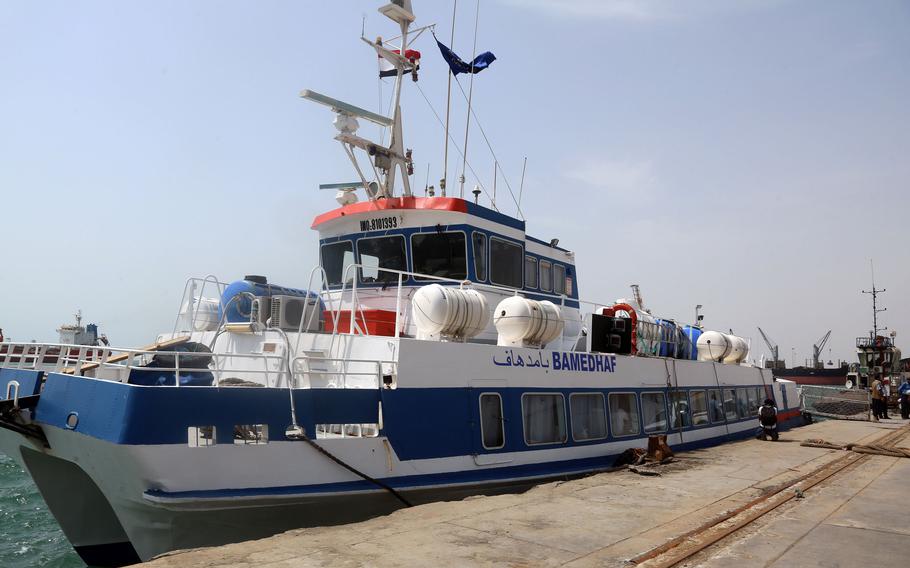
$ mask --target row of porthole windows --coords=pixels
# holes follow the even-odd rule
[[[604,393],[569,393],[569,399],[572,439],[576,442],[587,442],[606,439],[608,435],[607,422],[612,436],[617,438],[639,435],[642,430],[649,435],[687,428],[720,424],[755,417],[765,395],[763,386],[749,388],[674,390],[668,394],[660,391],[642,392],[638,395],[630,392],[609,393],[605,400]],[[524,393],[521,400],[524,443],[529,446],[566,443],[568,439],[565,402],[563,393]],[[479,398],[482,443],[485,449],[493,450],[505,447],[505,437],[502,399],[499,393],[482,393]]]
[[[472,235],[474,274],[475,280],[515,288],[527,288],[560,294],[572,295],[572,279],[567,266],[524,254],[521,244],[494,236],[489,238],[489,248],[486,233],[474,231]],[[410,236],[413,272],[458,280],[467,278],[468,255],[465,231],[442,231],[431,233],[415,233]],[[359,262],[365,266],[372,263],[382,268],[408,272],[408,263],[404,235],[397,234],[362,238],[356,241]],[[355,262],[354,241],[342,240],[321,246],[321,262],[331,286],[341,284],[346,272],[346,267]],[[365,283],[397,281],[397,273],[379,271],[368,275],[365,268],[360,275],[360,282]],[[522,256],[526,262],[522,272]]]

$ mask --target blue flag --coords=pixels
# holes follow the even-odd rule
[[[492,62],[496,60],[496,56],[491,52],[484,52],[477,56],[470,64],[465,62],[451,50],[436,39],[437,44],[444,59],[445,59],[454,75],[461,73],[477,73],[487,68]]]

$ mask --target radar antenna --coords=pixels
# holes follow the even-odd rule
[[[396,174],[400,172],[403,195],[407,197],[411,195],[409,176],[413,174],[413,163],[411,150],[403,148],[402,117],[400,104],[403,76],[409,73],[416,82],[419,63],[419,54],[409,51],[409,26],[414,20],[410,0],[396,0],[379,8],[379,12],[398,24],[401,32],[399,49],[389,49],[380,37],[373,41],[362,36],[361,40],[373,48],[379,57],[389,64],[395,71],[395,86],[392,103],[393,113],[391,118],[374,113],[350,104],[307,89],[300,93],[301,97],[329,107],[337,114],[334,123],[338,133],[335,137],[342,145],[360,178],[360,183],[370,200],[394,196]],[[390,145],[385,146],[360,137],[356,133],[359,127],[358,118],[366,120],[391,129]],[[369,155],[371,169],[377,184],[371,187],[371,183],[360,166],[354,152],[355,148],[365,152]],[[413,42],[426,28],[413,31]]]

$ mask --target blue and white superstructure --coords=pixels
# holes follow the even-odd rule
[[[665,434],[673,448],[695,448],[753,434],[757,407],[767,397],[775,399],[785,421],[799,413],[793,384],[773,381],[770,371],[747,364],[743,339],[654,317],[637,300],[597,303],[582,300],[573,253],[553,242],[530,237],[524,221],[457,196],[413,196],[408,183],[411,155],[403,146],[398,94],[417,63],[398,54],[409,47],[410,2],[399,0],[380,9],[401,26],[401,45],[395,50],[365,39],[397,72],[394,117],[387,118],[307,90],[302,95],[334,110],[338,135],[360,180],[336,185],[339,207],[315,218],[321,262],[298,287],[280,286],[253,274],[230,283],[211,276],[188,280],[173,330],[153,336],[146,348],[84,347],[53,358],[54,344],[23,344],[0,353],[0,450],[16,459],[33,478],[68,539],[88,564],[112,566],[147,560],[164,552],[267,536],[290,528],[349,522],[423,502],[520,489],[543,480],[600,471],[625,449],[644,446],[649,435]],[[357,119],[381,123],[393,132],[387,147],[357,136]]]

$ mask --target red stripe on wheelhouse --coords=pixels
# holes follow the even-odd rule
[[[318,226],[328,221],[350,215],[378,211],[401,210],[426,210],[449,211],[467,213],[467,202],[461,198],[438,197],[397,197],[361,202],[344,206],[322,214],[315,217],[311,227],[314,229]]]

